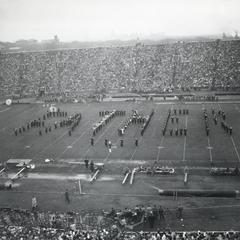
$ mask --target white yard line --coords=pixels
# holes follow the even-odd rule
[[[97,139],[94,144],[96,144],[98,141],[99,143],[99,141],[106,132],[111,126],[113,122],[113,120],[109,125],[102,133]],[[85,156],[86,156],[92,147],[91,145],[86,151],[84,155]]]
[[[79,189],[79,193],[81,196],[82,193],[82,189],[81,182],[80,178],[78,182]]]
[[[113,143],[112,142],[112,146],[116,146],[118,142],[121,137],[119,136],[118,136],[116,141]],[[116,129],[114,129],[111,135],[109,140],[111,140],[111,139],[114,135],[115,133],[116,135]],[[120,126],[122,126],[126,119],[125,117],[124,119],[121,123]]]
[[[208,147],[210,160],[211,164],[213,162],[212,155],[212,148],[210,144],[210,140],[208,136],[207,140],[208,138]]]
[[[18,114],[21,114],[29,112],[33,110],[35,110],[35,105],[32,106],[28,109],[26,109],[20,113]],[[13,129],[16,127],[9,127],[9,125],[5,126],[8,128],[6,129]],[[34,113],[34,114],[39,115],[37,113],[41,112],[41,110],[39,110]],[[14,134],[14,132],[10,133],[11,136],[15,135]],[[26,120],[24,121],[26,122],[30,119]]]
[[[222,112],[222,108],[219,102],[218,104],[219,108]]]
[[[134,156],[136,153],[138,149],[138,147],[136,147],[133,152],[129,160],[132,161],[134,157]],[[143,136],[141,135],[138,142],[140,143],[141,139],[142,141]]]
[[[66,135],[67,135],[67,131],[65,132],[51,143],[51,144],[42,149],[42,150],[33,157],[34,158],[38,155],[45,152],[45,151],[54,145],[55,145],[56,142],[60,140]],[[81,138],[83,134],[81,134],[80,137],[73,141],[70,145],[71,146],[72,146]],[[69,149],[68,147],[64,150],[65,151],[61,153],[58,157],[59,157]],[[90,122],[86,122],[88,123],[82,125],[82,127],[88,124]],[[84,134],[86,132],[85,130]]]
[[[210,140],[209,136],[207,137],[208,143],[208,147],[207,147],[209,151],[209,154],[210,162],[213,163],[212,152],[212,148],[210,144]],[[202,109],[206,109],[205,106],[204,102],[202,108]],[[220,107],[219,103],[218,104]]]
[[[183,157],[182,161],[186,161],[186,142],[187,136],[185,136],[184,139],[184,144]],[[188,116],[186,116],[186,118],[185,122],[186,120],[185,124],[185,128],[187,129],[188,121]]]
[[[105,159],[104,160],[104,161],[108,161],[109,157],[111,153],[109,150],[108,153]]]
[[[160,146],[158,146],[158,151],[156,161],[159,161],[159,158],[161,150],[163,147],[162,145],[164,140],[164,136],[162,136],[160,144]]]
[[[238,159],[238,162],[240,162],[240,158],[239,153],[236,146],[235,142],[232,136],[230,136],[232,144],[234,148],[234,150]],[[220,104],[218,103],[219,108],[222,112],[222,108]]]
[[[138,147],[136,147],[133,152],[130,159],[128,160],[132,161],[135,154],[138,149]],[[139,143],[141,141],[142,137],[142,135],[139,140]]]
[[[85,135],[87,131],[84,131],[79,137],[72,142],[69,146],[73,146],[74,145],[81,139],[83,135]],[[73,149],[71,148],[70,148],[67,146],[64,151],[57,156],[57,158],[59,158],[66,152],[70,149]]]
[[[129,160],[130,161],[132,161],[138,149],[138,147],[136,147],[133,152]],[[138,142],[140,143],[141,139],[142,141],[143,136],[141,135]],[[138,132],[138,131],[137,130],[137,132]],[[136,135],[136,134],[135,133],[135,135]]]
[[[64,151],[57,156],[57,158],[61,157],[64,153],[70,149],[72,149],[73,145],[75,145],[83,136],[84,135],[85,135],[87,131],[84,131],[81,135],[67,146]],[[67,136],[67,132],[66,132],[59,137],[53,142],[50,145],[46,146],[41,152],[37,153],[40,154],[44,152],[52,146],[58,141],[62,139],[66,134]],[[88,122],[82,125],[81,127],[86,127],[88,125],[89,121]],[[71,146],[71,148],[68,147]]]
[[[113,150],[114,145],[116,149],[117,148],[117,144],[119,140],[119,139],[122,137],[118,136],[116,141],[113,143],[112,144],[113,147],[112,147],[111,151],[113,151]],[[111,154],[111,152],[109,151],[105,159],[104,160],[104,161],[108,161],[109,157]],[[116,132],[116,129],[112,131],[114,132],[111,134],[111,139]],[[121,125],[122,127],[122,122]]]
[[[160,143],[160,145],[158,147],[158,151],[156,160],[158,163],[160,154],[162,148],[164,148],[162,145],[165,138],[165,136],[162,136]],[[171,104],[171,108],[170,108],[172,112],[173,110],[173,104]]]
[[[5,109],[0,111],[0,113],[4,112],[9,110],[11,108],[7,108]]]
[[[231,135],[231,140],[236,154],[238,159],[238,162],[240,162],[240,158],[239,153],[236,146],[235,142],[232,136]]]
[[[5,168],[4,168],[0,170],[0,174],[4,172],[5,170]]]
[[[50,142],[52,143],[48,145],[44,148],[38,153],[32,158],[34,158],[38,155],[43,153],[48,149],[53,146],[56,142],[63,138],[67,133],[66,132],[64,133],[53,141],[54,142]]]

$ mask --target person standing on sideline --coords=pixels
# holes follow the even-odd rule
[[[95,169],[94,168],[94,162],[92,161],[90,161],[90,171],[93,173]]]
[[[182,219],[183,217],[183,207],[182,206],[178,206],[176,216],[177,214],[177,218]]]
[[[86,157],[84,161],[85,162],[85,166],[87,169],[89,165],[89,161]]]
[[[70,204],[70,201],[68,189],[66,189],[65,194],[65,202],[69,204]]]
[[[38,204],[37,206],[37,201],[36,196],[33,196],[32,201],[32,211],[33,211],[37,210]]]

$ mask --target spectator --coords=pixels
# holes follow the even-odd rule
[[[37,209],[38,207],[37,200],[36,196],[33,196],[32,201],[32,211],[38,210]]]

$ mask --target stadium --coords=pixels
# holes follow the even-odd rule
[[[0,239],[64,239],[133,240],[200,239],[240,239],[240,189],[239,185],[240,173],[240,78],[240,39],[214,39],[190,41],[179,41],[150,44],[140,42],[129,46],[58,49],[35,51],[0,51],[0,57],[0,197]]]

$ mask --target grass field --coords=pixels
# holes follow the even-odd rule
[[[22,178],[17,181],[14,189],[10,191],[2,191],[0,197],[0,206],[31,208],[31,197],[36,194],[41,209],[59,211],[109,209],[113,207],[120,209],[127,207],[133,207],[137,204],[148,205],[161,205],[170,210],[165,223],[159,227],[169,226],[174,229],[187,230],[219,230],[240,229],[240,205],[239,200],[232,198],[212,198],[182,197],[176,198],[159,196],[157,189],[240,190],[239,183],[240,178],[227,176],[217,177],[209,175],[210,162],[219,167],[240,167],[240,127],[239,123],[240,115],[240,102],[187,103],[171,102],[167,103],[139,101],[140,102],[115,102],[76,104],[61,104],[55,105],[69,114],[82,113],[82,119],[79,125],[69,137],[67,128],[61,128],[53,129],[53,123],[63,118],[57,117],[46,120],[46,125],[51,125],[53,130],[49,133],[39,137],[38,128],[33,128],[18,136],[14,136],[14,128],[22,126],[28,121],[42,117],[48,109],[41,104],[23,104],[8,106],[0,105],[0,160],[2,164],[10,158],[25,159],[32,159],[36,168]],[[131,169],[140,165],[149,166],[157,165],[173,167],[176,173],[172,175],[152,176],[141,174],[137,174],[132,185],[128,184],[122,185],[123,173],[127,167]],[[143,137],[140,134],[140,125],[130,125],[123,137],[118,136],[117,130],[127,119],[134,108],[144,115],[148,115],[153,108],[155,113]],[[176,129],[178,124],[169,122],[166,135],[162,137],[162,128],[167,115],[168,109],[189,109],[189,115],[178,114],[179,119],[178,128],[188,128],[187,136],[169,136],[169,129]],[[116,117],[95,136],[95,144],[91,147],[92,125],[100,120],[99,111],[112,110],[127,110],[126,116]],[[104,169],[94,183],[89,183],[90,173],[85,167],[83,161],[86,157],[95,162],[101,162],[105,164]],[[222,110],[227,114],[226,122],[233,127],[233,135],[229,135],[220,127],[220,116],[217,125],[213,124],[212,107],[215,111]],[[175,218],[174,211],[179,204],[184,207],[184,224]],[[208,138],[206,135],[203,114],[203,107],[207,110],[209,118],[210,134]],[[64,201],[64,189],[70,190],[71,204],[67,205]],[[188,183],[184,185],[183,179],[184,167],[188,166],[189,172]],[[111,154],[103,143],[106,138],[113,143]],[[0,179],[1,184],[14,173],[9,172],[8,176],[3,174]],[[53,159],[54,163],[48,164],[44,163],[45,158]],[[79,194],[79,179],[81,179],[81,191],[86,194]],[[137,148],[134,143],[137,137],[140,142]],[[124,146],[120,147],[120,139],[124,139]]]

